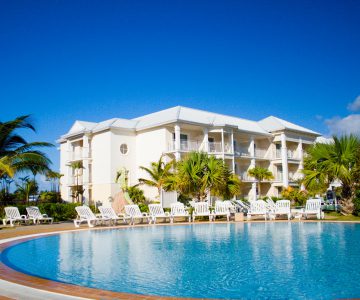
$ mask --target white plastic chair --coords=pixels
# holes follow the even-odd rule
[[[164,210],[161,204],[149,204],[148,207],[149,207],[150,223],[153,222],[153,224],[155,224],[157,220],[157,218],[161,218],[165,220],[165,223],[168,218],[171,223],[171,216],[168,212],[164,212]]]
[[[89,227],[93,227],[106,221],[110,222],[110,218],[100,217],[95,216],[95,215],[88,206],[76,206],[75,209],[78,215],[78,218],[74,220],[74,223],[75,227],[80,227],[80,224],[86,221]]]
[[[15,222],[24,223],[26,224],[28,221],[28,219],[26,215],[20,215],[20,213],[17,207],[5,207],[5,218],[3,219],[3,223],[4,227],[8,221],[13,228]]]
[[[185,208],[184,204],[180,202],[176,202],[171,204],[171,213],[170,211],[171,219],[171,223],[173,223],[176,217],[188,218],[188,222],[191,222],[191,217],[188,211],[185,210]]]
[[[129,217],[124,217],[126,216],[122,214],[118,215],[116,213],[112,207],[99,206],[98,208],[101,214],[102,218],[106,219],[110,219],[113,224],[116,225],[117,221],[121,221],[125,224],[127,224],[127,220],[131,221]]]
[[[276,205],[274,201],[269,197],[266,200],[266,201],[269,214],[273,214],[275,211]]]
[[[316,215],[317,219],[322,219],[324,218],[324,214],[321,210],[321,199],[310,199],[306,201],[306,204],[304,212],[305,219],[308,219],[309,215]]]
[[[237,206],[238,207],[239,207],[241,212],[246,213],[250,210],[250,205],[247,204],[240,200],[235,200],[234,202]]]
[[[45,214],[41,214],[41,213],[38,207],[34,206],[30,206],[32,207],[27,207],[26,210],[28,215],[28,219],[33,221],[34,224],[48,222],[52,224],[53,222],[53,218],[47,216],[49,215]]]
[[[264,216],[266,222],[268,213],[267,209],[267,205],[265,201],[261,200],[257,200],[250,203],[250,208],[247,214],[247,220],[249,220],[254,216]]]
[[[144,212],[144,213],[141,212],[138,205],[125,205],[125,216],[130,218],[130,222],[133,226],[135,224],[135,220],[140,220],[140,222],[143,222],[144,218],[150,224],[151,221],[149,216],[148,214]]]
[[[226,216],[228,222],[230,219],[230,212],[229,207],[226,202],[225,204],[223,201],[216,201],[215,204],[215,208],[213,214],[213,221],[217,220],[216,219],[216,216]]]
[[[211,220],[212,222],[212,217],[213,217],[209,209],[209,207],[208,202],[195,202],[194,204],[194,208],[192,220],[194,222],[197,216],[198,217],[208,217],[210,222]]]
[[[277,216],[286,215],[289,221],[291,219],[290,200],[278,200],[275,204],[274,211],[272,212],[270,216],[272,219],[276,219]]]

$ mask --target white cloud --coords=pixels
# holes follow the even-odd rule
[[[331,135],[353,134],[360,136],[360,114],[352,114],[342,118],[337,116],[330,119],[325,120],[325,123],[327,126]],[[359,98],[359,102],[360,102],[360,98],[358,96],[357,100]],[[356,102],[355,100],[354,103]],[[360,105],[359,108],[360,110]]]
[[[354,101],[348,104],[347,109],[351,111],[354,111],[355,112],[360,110],[360,96],[358,96]]]

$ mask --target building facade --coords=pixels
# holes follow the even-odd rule
[[[146,177],[146,173],[138,167],[143,166],[149,167],[152,162],[157,161],[163,154],[167,160],[174,159],[179,160],[191,151],[203,151],[222,159],[240,178],[243,183],[241,196],[251,200],[256,199],[257,189],[256,181],[248,175],[248,170],[256,166],[260,166],[269,169],[274,175],[273,179],[262,183],[262,196],[278,196],[282,188],[297,185],[297,181],[302,175],[304,150],[314,143],[319,134],[313,131],[281,119],[271,116],[258,122],[185,107],[178,106],[130,120],[117,118],[98,123],[76,121],[69,131],[58,140],[60,147],[60,172],[65,175],[61,178],[61,193],[63,200],[72,201],[74,186],[81,186],[85,203],[99,201],[105,204],[112,201],[115,194],[119,192],[120,187],[115,181],[117,171],[123,168],[128,169],[129,185],[134,185],[138,183],[138,178]],[[146,197],[155,199],[158,190],[143,185]],[[71,162],[82,161],[83,169],[78,170],[71,168]]]

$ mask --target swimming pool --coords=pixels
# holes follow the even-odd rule
[[[274,298],[278,299],[321,298],[326,299],[360,297],[360,287],[358,283],[360,277],[360,224],[347,224],[314,222],[310,223],[251,223],[205,224],[166,226],[154,226],[73,232],[43,237],[27,241],[8,248],[1,255],[1,260],[10,267],[28,274],[62,282],[114,291],[151,295],[235,299]]]

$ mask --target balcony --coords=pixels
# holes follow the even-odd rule
[[[187,140],[189,141],[184,140],[180,142],[180,151],[188,152],[193,151],[205,151],[205,148],[203,144],[197,141]],[[220,142],[209,142],[208,145],[209,149],[209,153],[222,153],[222,143]],[[176,151],[175,141],[172,141],[168,143],[168,152],[172,152]],[[225,143],[224,146],[224,153],[232,153],[230,144]]]
[[[209,147],[209,153],[221,153],[223,152],[222,147],[222,143],[220,142],[210,142],[208,143]],[[224,153],[232,153],[232,150],[230,144],[226,143],[224,143]]]
[[[287,158],[290,159],[296,160],[300,160],[299,155],[298,157],[298,152],[295,150],[289,150],[288,148],[287,153]],[[282,150],[280,149],[276,149],[276,156],[275,154],[276,159],[282,159]]]
[[[77,161],[81,160],[88,159],[91,157],[89,151],[85,148],[80,148],[75,151],[71,152],[67,152],[69,153],[68,158],[69,161]],[[85,154],[86,153],[88,154]]]
[[[267,156],[267,154],[268,150],[266,149],[256,148],[255,151],[255,158],[266,159],[270,159]]]
[[[240,172],[240,174],[238,174],[239,177],[241,181],[248,181],[253,182],[256,180],[253,177],[249,176],[247,172]]]
[[[78,178],[76,176],[72,176],[69,178],[68,185],[71,186],[81,185],[83,184],[83,176],[81,175],[79,175]]]
[[[184,141],[180,141],[180,151],[184,151],[188,152],[193,151],[199,151],[201,144],[197,141],[188,141],[182,140]],[[168,145],[168,151],[171,152],[176,151],[175,141],[171,141]]]
[[[235,147],[234,152],[235,150],[235,155],[243,157],[250,157],[250,153],[248,148],[242,147]]]

